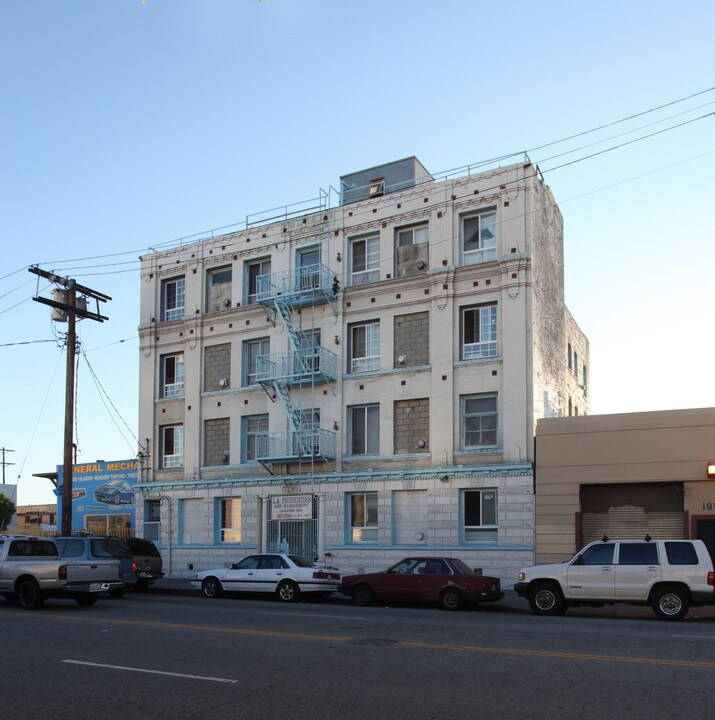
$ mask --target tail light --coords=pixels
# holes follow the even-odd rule
[[[523,572],[519,572],[518,578],[520,579],[518,580],[523,582],[525,579],[525,573]]]
[[[713,586],[715,585],[715,572],[711,571],[709,571],[707,577],[707,581],[708,585]]]
[[[132,564],[132,570],[136,575],[137,569],[137,563],[134,561]]]
[[[67,579],[67,565],[61,565],[58,570],[58,576],[60,580],[66,581]]]
[[[313,579],[328,579],[332,576],[330,574],[324,571],[314,571],[313,574]]]

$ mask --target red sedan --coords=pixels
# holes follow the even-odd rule
[[[410,557],[402,560],[384,571],[344,577],[338,591],[351,597],[355,605],[366,606],[376,600],[382,602],[407,602],[435,604],[446,610],[458,610],[466,603],[492,602],[501,600],[504,595],[500,588],[500,578],[481,575],[474,571],[463,560],[446,557]]]

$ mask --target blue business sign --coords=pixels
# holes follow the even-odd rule
[[[73,465],[72,476],[72,532],[87,531],[96,535],[107,534],[115,534],[126,535],[132,533],[135,522],[135,486],[138,481],[139,463],[136,459],[109,462],[99,461],[89,464]],[[58,465],[58,488],[60,496],[63,483],[63,467]],[[58,504],[61,514],[61,499]]]

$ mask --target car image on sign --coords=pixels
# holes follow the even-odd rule
[[[227,568],[212,569],[196,573],[191,579],[191,585],[209,598],[219,597],[223,592],[273,593],[283,602],[294,602],[303,594],[326,596],[336,591],[340,581],[340,575],[338,569],[317,566],[298,556],[275,553],[251,555]]]
[[[134,492],[132,487],[128,482],[121,480],[113,480],[101,485],[97,486],[94,491],[94,497],[96,501],[114,505],[129,504],[134,503]]]

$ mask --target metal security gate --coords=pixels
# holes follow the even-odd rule
[[[318,556],[318,524],[317,513],[318,505],[317,498],[313,497],[312,502],[312,517],[308,519],[269,519],[267,530],[267,546],[268,552],[272,552],[296,555],[300,556],[312,563]]]
[[[685,538],[683,485],[678,482],[588,485],[581,488],[582,526],[582,545],[601,538],[604,534],[612,538],[629,539],[641,539],[648,533],[654,538]]]

